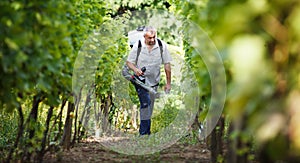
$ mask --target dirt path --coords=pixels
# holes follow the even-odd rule
[[[176,143],[170,147],[159,152],[149,155],[138,156],[121,154],[104,148],[98,141],[92,140],[87,140],[80,143],[76,144],[76,146],[68,151],[59,152],[53,153],[47,153],[44,158],[44,162],[48,163],[61,162],[65,163],[94,162],[193,162],[208,163],[210,159],[210,151],[206,147],[206,145],[199,143],[195,145],[192,145],[180,143]]]

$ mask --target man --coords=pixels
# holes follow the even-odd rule
[[[150,86],[156,90],[159,84],[160,78],[160,68],[161,64],[164,64],[164,68],[166,75],[166,79],[165,92],[169,92],[171,88],[171,67],[170,63],[172,59],[165,43],[161,41],[162,45],[162,49],[160,49],[158,41],[156,37],[156,32],[155,28],[151,27],[144,27],[144,37],[141,41],[142,46],[141,48],[140,55],[137,57],[138,46],[138,40],[133,46],[126,63],[129,68],[138,76],[144,75],[145,79],[145,83]],[[137,85],[135,85],[136,91],[137,91],[140,103],[140,127],[139,131],[140,135],[150,135],[151,119],[155,99],[155,95],[148,92],[148,91]],[[141,69],[143,66],[147,69],[144,73]],[[136,59],[137,58],[137,64],[135,66]]]

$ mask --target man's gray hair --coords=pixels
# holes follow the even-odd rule
[[[146,33],[150,32],[152,34],[156,34],[156,29],[154,27],[150,26],[146,26],[143,31],[144,31],[144,37]]]

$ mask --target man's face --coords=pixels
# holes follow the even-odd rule
[[[148,45],[155,45],[155,41],[156,33],[154,32],[148,32],[144,35],[145,41],[145,43]]]

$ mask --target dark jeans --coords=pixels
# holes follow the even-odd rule
[[[140,103],[140,126],[139,131],[140,135],[150,135],[151,121],[152,109],[154,108],[151,108],[151,101],[149,92],[143,88],[137,85],[135,85],[135,88],[138,94],[139,99]]]

